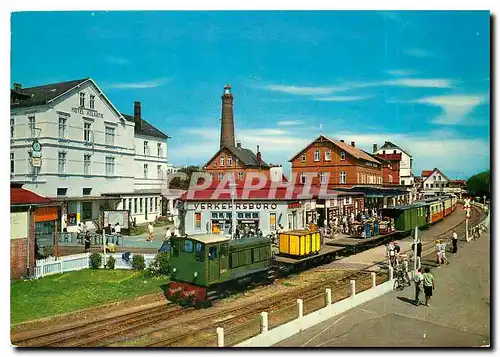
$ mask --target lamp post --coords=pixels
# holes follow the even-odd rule
[[[234,239],[235,239],[236,227],[236,219],[235,202],[234,204],[235,197],[236,191],[235,193],[235,188],[236,184],[235,184],[232,179],[230,182],[231,193],[231,197],[232,217],[231,234],[231,238]]]
[[[417,253],[418,235],[418,227],[415,227],[414,242],[414,250],[413,254],[414,260],[414,274],[416,274],[417,270]]]
[[[470,200],[471,199],[467,198],[465,200],[464,208],[466,212],[466,221],[465,219],[466,227],[465,226],[466,233],[466,241],[470,240],[469,239],[468,225],[468,221],[470,216]]]

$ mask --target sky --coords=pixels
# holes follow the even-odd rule
[[[11,16],[11,83],[20,83],[25,87],[91,77],[120,111],[133,114],[133,101],[141,101],[143,117],[171,137],[168,148],[169,162],[175,165],[203,165],[219,148],[221,97],[226,82],[231,85],[234,98],[235,133],[242,145],[255,151],[258,144],[265,162],[283,165],[286,173],[289,169],[288,160],[319,135],[356,142],[356,146],[370,152],[374,143],[380,146],[388,140],[413,154],[414,174],[437,167],[450,178],[463,179],[490,167],[490,19],[487,11],[410,11],[311,11],[167,12],[125,11],[121,12],[16,12]]]

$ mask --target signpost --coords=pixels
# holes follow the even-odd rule
[[[470,200],[469,198],[465,198],[464,209],[466,212],[466,221],[465,219],[466,225],[466,241],[469,241],[468,223],[468,222],[470,215]]]

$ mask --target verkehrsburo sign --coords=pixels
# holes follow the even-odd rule
[[[234,206],[230,203],[214,203],[203,202],[199,203],[193,203],[188,205],[188,209],[192,207],[195,210],[231,210]],[[277,210],[277,203],[260,203],[254,202],[256,203],[235,203],[235,210]]]

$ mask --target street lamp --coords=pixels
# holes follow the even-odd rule
[[[235,190],[236,184],[231,179],[229,185],[231,189],[231,198],[232,216],[231,235],[232,239],[234,239],[236,235],[236,217],[235,204],[234,202],[236,193]]]

